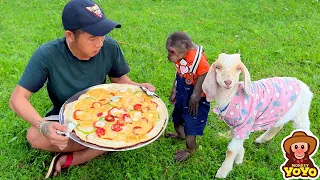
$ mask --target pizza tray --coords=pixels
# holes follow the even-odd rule
[[[79,138],[74,131],[70,132],[69,134],[69,138],[78,143],[89,148],[106,151],[124,151],[131,150],[135,149],[140,148],[149,144],[153,142],[159,138],[161,136],[165,129],[168,123],[168,111],[166,111],[167,113],[165,122],[160,131],[155,137],[145,142],[138,143],[138,144],[127,147],[119,148],[112,148],[100,146],[90,143],[84,141]],[[87,92],[91,89],[99,87],[104,87],[109,85],[112,86],[112,84],[100,84],[102,85],[98,85],[90,87],[79,92],[75,94],[66,101],[62,106],[59,112],[59,123],[61,124],[65,124],[64,117],[64,113],[65,105],[74,101],[78,100],[79,97]],[[164,102],[163,101],[159,98],[162,102]]]

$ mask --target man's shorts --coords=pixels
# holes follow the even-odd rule
[[[50,115],[48,116],[43,118],[44,120],[49,121],[54,121],[59,122],[59,115]]]
[[[175,104],[175,107],[172,114],[173,122],[176,125],[184,125],[184,129],[185,135],[203,135],[203,131],[206,124],[207,123],[208,115],[210,108],[210,103],[206,101],[205,97],[202,97],[200,101],[199,102],[198,112],[197,116],[193,116],[188,113],[188,106],[183,107],[181,104]]]

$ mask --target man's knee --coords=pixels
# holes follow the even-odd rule
[[[38,149],[40,148],[39,145],[39,138],[42,138],[39,136],[41,136],[37,129],[33,127],[30,127],[27,132],[27,133],[26,137],[28,141],[32,148]]]

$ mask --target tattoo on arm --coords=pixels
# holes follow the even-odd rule
[[[42,127],[42,133],[45,135],[50,135],[49,126],[51,123],[52,122],[48,122],[44,123],[44,125]]]
[[[49,126],[51,123],[52,122],[44,121],[45,122],[38,121],[39,123],[39,130],[40,134],[42,134],[44,136],[50,135],[51,132],[49,130]]]

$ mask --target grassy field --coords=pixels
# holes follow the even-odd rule
[[[97,0],[109,18],[121,23],[123,28],[112,31],[109,35],[118,41],[131,68],[130,78],[138,82],[150,82],[157,88],[157,92],[166,104],[171,114],[173,106],[169,104],[168,98],[175,73],[174,66],[168,62],[165,47],[165,42],[168,35],[175,31],[185,31],[193,38],[194,42],[203,46],[211,64],[221,52],[230,53],[241,53],[242,59],[251,73],[252,80],[275,76],[292,76],[297,77],[309,85],[314,94],[310,111],[311,129],[316,136],[320,137],[320,30],[320,3],[316,0],[272,0],[268,1],[230,0],[203,1],[199,0],[191,1],[173,0],[169,1],[153,0],[123,0],[115,1]],[[29,59],[37,47],[49,41],[64,35],[61,20],[61,13],[66,0],[16,1],[0,0],[0,122],[0,179],[43,179],[52,158],[50,153],[32,149],[25,138],[29,125],[9,109],[8,103],[11,93],[18,82]],[[228,134],[230,128],[211,112],[204,136],[198,138],[198,150],[195,155],[186,162],[180,163],[174,162],[173,157],[174,152],[178,149],[184,148],[184,142],[176,141],[162,137],[153,143],[140,149],[101,156],[91,161],[84,166],[71,167],[58,176],[57,179],[212,179],[225,157],[225,151],[230,140]],[[262,132],[252,133],[249,140],[245,141],[244,145],[246,150],[244,162],[240,165],[235,165],[227,179],[283,179],[279,167],[285,160],[281,148],[281,141],[294,129],[290,123],[270,142],[258,146],[253,142]],[[52,107],[45,88],[32,96],[31,102],[42,116]],[[319,151],[313,158],[316,164],[320,165]],[[173,125],[170,121],[166,130],[173,130]]]

